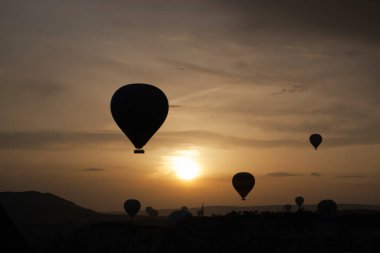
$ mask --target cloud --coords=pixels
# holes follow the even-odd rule
[[[277,95],[294,94],[300,92],[304,92],[308,90],[305,86],[306,85],[294,85],[290,88],[283,88],[281,91],[272,93],[272,95]]]
[[[313,172],[309,175],[315,177],[320,177],[321,175],[321,174],[317,172]]]
[[[161,62],[165,63],[173,67],[178,68],[182,70],[200,73],[205,74],[212,75],[224,78],[231,79],[248,80],[252,80],[252,77],[235,73],[230,71],[226,71],[221,69],[206,67],[201,65],[188,62],[185,62],[163,58],[159,58]]]
[[[380,186],[380,184],[359,184],[352,183],[348,184],[351,185],[359,187],[368,187],[379,188]]]
[[[367,176],[361,175],[341,175],[337,176],[337,178],[364,178]]]
[[[236,30],[244,30],[250,33],[266,30],[289,34],[313,34],[317,36],[322,36],[346,38],[354,38],[360,40],[376,41],[380,38],[380,34],[376,24],[380,23],[380,18],[378,14],[380,10],[380,3],[377,1],[366,0],[362,1],[348,0],[343,3],[339,0],[304,1],[300,0],[292,0],[281,3],[272,0],[266,1],[256,1],[244,0],[239,2],[229,1],[219,1],[222,7],[237,15],[239,14],[241,18],[234,24]]]
[[[117,143],[121,143],[128,141],[121,132],[75,132],[53,131],[25,132],[20,131],[18,132],[0,132],[0,149],[61,149],[70,148],[83,145],[89,145],[93,148],[100,147],[104,148],[106,143],[114,143],[113,148],[117,146]],[[245,138],[223,134],[215,132],[199,130],[191,131],[175,131],[159,132],[151,139],[149,143],[152,148],[160,146],[171,146],[175,145],[179,147],[183,146],[196,145],[204,146],[205,145],[222,148],[245,147],[271,148],[284,147],[304,147],[309,144],[303,139],[286,139],[282,138],[276,139],[261,139]],[[358,137],[350,138],[331,138],[324,140],[323,146],[331,147],[364,144],[376,144],[380,143],[380,138],[362,138]]]
[[[173,104],[168,106],[171,108],[180,108],[185,107],[183,105],[179,105]]]
[[[92,167],[93,168],[89,168],[83,169],[83,171],[88,172],[99,172],[106,171],[102,168],[98,168]]]
[[[70,132],[50,131],[42,132],[0,132],[0,149],[33,149],[56,148],[67,148],[79,145],[91,144],[91,145],[108,143],[109,142],[118,142],[127,141],[122,133],[116,132]],[[150,142],[152,146],[159,143],[160,146],[165,145],[203,145],[206,143],[211,146],[226,147],[240,146],[268,148],[287,146],[301,146],[302,142],[288,139],[268,140],[260,140],[236,137],[207,131],[175,131],[173,132],[159,132]]]
[[[39,132],[0,132],[0,149],[27,149],[62,148],[68,148],[74,145],[94,143],[101,143],[120,140],[121,134],[105,132],[74,132],[52,131],[41,131]]]
[[[208,175],[200,177],[199,180],[205,183],[214,182],[222,183],[231,182],[231,175],[229,174],[227,175],[223,174],[219,174],[215,175]]]
[[[226,148],[238,146],[242,147],[252,147],[269,148],[285,146],[302,146],[302,142],[296,140],[284,139],[272,140],[243,138],[239,137],[226,135],[219,133],[208,131],[195,131],[184,131],[162,132],[158,134],[154,140],[154,142],[160,141],[166,145],[199,145],[203,146],[206,144],[208,145]]]
[[[66,85],[58,80],[54,79],[54,77],[44,78],[27,78],[18,76],[16,73],[12,73],[6,72],[7,76],[2,76],[1,80],[3,84],[0,88],[0,92],[6,92],[10,93],[11,92],[19,95],[21,94],[26,96],[22,98],[27,100],[27,94],[30,96],[55,96],[62,95],[67,89],[67,85]]]
[[[223,134],[215,132],[195,130],[193,131],[185,131],[159,132],[155,138],[155,141],[162,139],[162,143],[173,144],[197,144],[202,145],[206,144],[227,147],[235,146],[248,147],[273,148],[278,147],[304,147],[309,144],[308,141],[308,136],[301,138],[295,138],[261,139],[245,138]],[[358,135],[353,137],[349,136],[345,137],[328,137],[324,136],[324,140],[322,144],[325,147],[334,147],[358,145],[363,145],[380,144],[380,136],[365,135],[363,132],[363,136]]]
[[[367,106],[362,106],[356,102],[364,99],[364,105],[374,100],[373,108],[379,103],[378,44],[354,44],[345,38],[358,37],[366,41],[380,35],[375,22],[378,18],[379,2],[346,0],[343,5],[337,0],[305,2],[298,0],[291,0],[284,4],[279,4],[272,0],[265,2],[241,0],[236,2],[223,0],[184,4],[174,1],[151,5],[114,2],[100,4],[96,2],[77,3],[72,1],[59,4],[60,8],[45,3],[38,8],[21,4],[6,4],[1,18],[15,20],[5,29],[6,43],[2,48],[7,57],[3,59],[4,74],[8,77],[0,87],[0,103],[4,109],[2,113],[3,125],[10,129],[34,126],[39,130],[42,122],[47,129],[85,129],[95,125],[105,125],[107,104],[103,95],[113,89],[106,90],[104,83],[116,83],[127,74],[130,79],[140,76],[148,76],[153,80],[171,78],[167,90],[174,93],[193,79],[194,73],[218,77],[218,81],[211,85],[206,78],[203,86],[222,86],[226,84],[238,91],[222,97],[216,96],[205,108],[207,119],[214,115],[213,106],[222,110],[231,109],[231,114],[219,116],[233,123],[229,116],[238,114],[243,121],[255,120],[255,126],[265,131],[288,132],[305,132],[309,129],[329,130],[338,133],[346,129],[359,133],[357,140],[350,140],[347,134],[338,136],[333,146],[348,145],[359,142],[379,143],[375,119],[378,112]],[[259,103],[253,95],[261,92],[279,95]],[[164,38],[189,38],[189,44],[167,44]],[[108,11],[100,14],[96,12],[85,18],[79,14],[85,10],[96,10],[104,8]],[[261,81],[264,85],[260,91],[248,89],[246,84],[255,85]],[[186,95],[202,89],[191,84],[186,89]],[[289,94],[299,94],[302,100],[285,101]],[[26,48],[22,42],[26,37],[30,43]],[[172,23],[173,17],[183,17],[176,23]],[[4,84],[16,78],[18,84]],[[200,45],[200,49],[194,49],[193,42]],[[15,86],[20,86],[24,92],[18,92]],[[28,118],[30,111],[39,112]],[[129,57],[119,57],[129,51]],[[145,38],[155,36],[154,42]],[[211,96],[200,100],[208,102]],[[14,103],[15,98],[20,99],[21,103]],[[202,102],[196,101],[193,106],[198,106]],[[55,20],[51,24],[43,20]],[[139,61],[128,60],[136,58],[138,54]],[[238,89],[243,82],[246,87]],[[50,53],[44,55],[47,47]],[[121,4],[130,8],[120,8]],[[348,95],[355,99],[345,99]],[[322,103],[317,97],[324,98]],[[18,36],[9,36],[17,32]],[[180,70],[173,73],[173,68]],[[127,11],[127,15],[119,9]]]
[[[287,177],[296,176],[300,176],[303,174],[297,174],[285,172],[275,172],[271,173],[268,173],[267,176],[276,177]]]

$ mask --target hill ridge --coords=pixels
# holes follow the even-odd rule
[[[0,192],[0,201],[12,219],[22,223],[45,223],[81,221],[90,221],[103,214],[101,214],[90,209],[84,208],[70,201],[48,192],[46,193],[35,191],[14,192],[8,191],[6,192]]]

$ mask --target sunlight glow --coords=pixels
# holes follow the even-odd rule
[[[195,178],[199,175],[200,169],[199,165],[198,164],[194,159],[193,157],[183,155],[185,156],[177,156],[171,157],[172,168],[173,168],[178,178],[182,179],[183,180],[191,180]]]

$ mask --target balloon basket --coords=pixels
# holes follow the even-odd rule
[[[140,149],[137,149],[133,151],[135,152],[133,153],[138,154],[144,154],[144,150]]]

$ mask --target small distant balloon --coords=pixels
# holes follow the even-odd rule
[[[245,198],[253,188],[255,184],[255,180],[254,176],[250,173],[246,172],[240,172],[236,174],[235,174],[232,179],[232,184],[235,189],[239,194],[241,196],[242,200],[245,200]]]
[[[141,205],[139,201],[135,199],[129,199],[124,202],[124,208],[127,213],[131,218],[135,217],[135,216],[139,211],[141,207]]]
[[[111,101],[111,113],[115,122],[133,144],[136,148],[134,153],[144,153],[143,147],[151,138],[154,135],[164,122],[167,116],[169,107],[168,101],[166,95],[158,88],[150,84],[136,83],[121,86],[113,95]]]
[[[304,198],[302,196],[298,196],[295,198],[295,202],[299,208],[300,207],[302,206],[304,202]]]
[[[285,212],[290,213],[292,209],[292,205],[288,204],[287,203],[284,207]]]
[[[187,217],[192,217],[192,214],[188,211],[187,207],[183,207],[179,210],[173,211],[173,212],[169,214],[168,218],[170,221],[170,222],[174,224],[178,222],[178,221]]]
[[[317,208],[317,212],[323,215],[332,215],[336,213],[338,208],[336,202],[330,199],[326,199],[319,202]]]
[[[322,140],[322,136],[319,134],[313,134],[311,135],[310,135],[309,139],[311,144],[312,144],[315,149],[316,151],[318,147],[321,144]]]
[[[158,211],[150,206],[149,206],[145,208],[146,213],[151,217],[154,218],[158,216]]]

